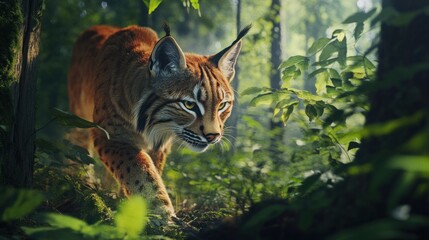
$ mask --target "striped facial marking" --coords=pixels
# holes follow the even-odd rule
[[[136,111],[136,127],[139,132],[146,136],[149,142],[153,142],[149,146],[157,146],[158,143],[164,141],[174,134],[193,150],[200,152],[206,150],[209,144],[213,144],[219,142],[222,137],[224,123],[231,113],[234,96],[228,81],[217,71],[210,66],[203,66],[199,65],[199,72],[194,72],[194,79],[190,81],[189,87],[183,88],[179,88],[174,94],[162,95],[158,92],[147,93],[138,104]]]

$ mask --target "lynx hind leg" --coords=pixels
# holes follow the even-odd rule
[[[143,195],[148,202],[155,214],[159,214],[165,218],[169,218],[175,215],[173,206],[158,171],[149,155],[137,148],[125,143],[109,141],[103,137],[99,136],[94,138],[94,146],[98,153],[100,158],[106,167],[115,177],[123,188],[126,195]]]

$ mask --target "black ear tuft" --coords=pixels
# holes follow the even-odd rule
[[[229,46],[218,53],[210,57],[209,59],[215,66],[219,68],[226,78],[230,81],[234,78],[235,72],[235,65],[237,61],[242,45],[241,40],[249,31],[252,25],[250,24],[240,31],[237,37],[230,46]]]
[[[166,36],[171,36],[170,31],[170,27],[167,22],[164,22],[163,24],[163,28],[166,34]]]
[[[240,40],[248,33],[252,26],[252,24],[250,24],[248,25],[240,31],[236,39],[233,43],[232,45],[239,41]]]
[[[217,67],[220,59],[233,47],[248,33],[252,26],[252,24],[250,24],[248,25],[240,31],[237,37],[233,42],[231,45],[224,49],[222,51],[211,57],[211,60]]]

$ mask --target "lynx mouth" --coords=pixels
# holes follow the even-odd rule
[[[206,150],[207,150],[209,143],[205,141],[202,140],[201,137],[188,130],[183,130],[182,132],[177,134],[183,142],[185,142],[189,149],[196,152],[203,152]]]
[[[208,147],[208,143],[201,142],[195,141],[193,141],[189,139],[182,138],[183,141],[187,144],[188,148],[192,150],[193,151],[198,152],[202,152],[206,151]]]

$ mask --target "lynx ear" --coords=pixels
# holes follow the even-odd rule
[[[153,77],[164,76],[169,76],[181,71],[186,68],[186,62],[185,57],[183,52],[173,37],[168,35],[159,40],[153,49],[150,57],[149,64],[149,68],[150,72]]]
[[[242,45],[241,38],[243,37],[247,34],[251,27],[251,25],[250,25],[241,30],[236,39],[230,46],[224,49],[218,53],[214,55],[209,58],[212,63],[216,65],[228,80],[231,81],[233,80],[235,73],[235,65],[237,61]]]

